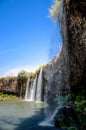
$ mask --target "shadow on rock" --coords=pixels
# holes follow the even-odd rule
[[[63,106],[59,107],[56,114],[54,118],[54,126],[57,128],[68,128],[72,129],[73,128],[77,130],[81,129],[80,128],[80,123],[77,115],[74,109],[68,106]]]

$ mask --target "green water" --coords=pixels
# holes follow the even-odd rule
[[[2,102],[1,100],[0,105],[0,130],[57,130],[53,127],[49,126],[40,126],[39,124],[43,121],[45,120],[44,108],[43,104],[38,104],[29,102],[21,101],[8,101]]]

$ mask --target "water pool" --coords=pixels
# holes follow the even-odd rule
[[[16,101],[18,102],[14,101],[13,102],[11,101],[4,101],[2,102],[1,100],[0,105],[0,130],[58,130],[52,126],[43,125],[43,126],[40,125],[42,121],[43,122],[45,120],[45,116],[44,111],[43,104],[39,104],[30,102],[20,101]]]

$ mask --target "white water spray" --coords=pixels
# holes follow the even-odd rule
[[[38,77],[37,84],[36,97],[36,103],[40,103],[42,100],[42,93],[43,81],[43,70],[41,69]]]
[[[42,103],[42,97],[43,83],[43,70],[41,69],[37,77],[37,74],[35,78],[33,81],[33,82],[30,83],[30,79],[28,80],[26,89],[25,98],[26,101],[35,101],[37,103]]]
[[[35,101],[36,90],[37,84],[37,76],[36,76],[33,82],[30,87],[29,100],[30,101]]]
[[[28,95],[30,87],[30,79],[28,79],[26,89],[25,96],[25,100],[28,101]]]

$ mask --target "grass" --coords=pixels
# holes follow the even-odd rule
[[[0,101],[5,101],[18,100],[19,98],[17,96],[13,95],[11,95],[0,93]]]

